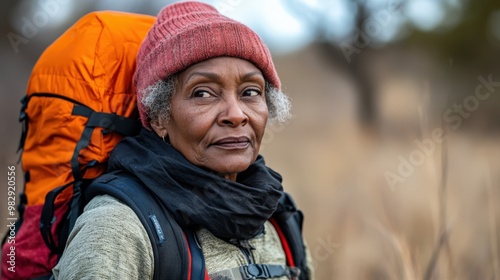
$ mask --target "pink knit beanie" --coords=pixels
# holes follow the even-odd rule
[[[244,59],[251,62],[261,70],[266,80],[276,88],[280,90],[280,81],[273,64],[270,52],[258,35],[245,25],[222,15],[212,6],[198,2],[181,2],[167,6],[159,13],[155,22],[147,35],[138,52],[137,59],[137,67],[134,77],[134,81],[138,94],[137,102],[143,127],[150,128],[144,106],[141,102],[144,89],[174,74],[179,72],[196,63],[215,57],[226,56]]]

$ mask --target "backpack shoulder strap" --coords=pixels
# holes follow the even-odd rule
[[[93,181],[85,190],[85,199],[88,203],[95,196],[106,194],[114,197],[126,204],[134,211],[140,220],[149,236],[152,247],[154,259],[154,279],[195,279],[192,271],[193,255],[203,255],[199,247],[197,254],[193,253],[198,248],[188,245],[192,242],[190,233],[185,233],[175,221],[171,214],[162,206],[157,197],[146,188],[136,179],[128,175],[108,173],[102,176]],[[204,271],[204,259],[202,268]]]
[[[283,248],[287,257],[287,265],[291,267],[297,267],[301,270],[299,278],[301,280],[306,280],[310,278],[307,269],[307,264],[305,247],[302,234],[303,214],[296,206],[291,196],[287,193],[283,193],[276,211],[270,221],[276,229],[282,243]]]

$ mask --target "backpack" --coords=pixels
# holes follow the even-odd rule
[[[150,238],[154,255],[154,279],[165,279],[167,275],[176,279],[208,279],[202,252],[192,231],[180,228],[168,212],[139,182],[129,176],[114,174],[104,174],[109,153],[122,137],[137,134],[141,126],[136,114],[136,103],[132,80],[137,49],[156,18],[150,16],[108,11],[90,13],[81,19],[45,50],[32,71],[26,96],[22,101],[20,120],[24,123],[20,144],[22,151],[22,165],[25,176],[25,185],[18,208],[19,215],[15,230],[15,272],[8,269],[12,267],[8,262],[2,262],[2,279],[50,279],[54,267],[62,254],[69,234],[86,203],[97,195],[108,194],[124,202],[138,215]],[[288,195],[284,195],[271,222],[277,231],[286,254],[287,264],[290,268],[298,267],[302,272],[299,279],[307,279],[305,252],[302,236],[302,215]],[[248,279],[268,278],[280,272],[277,267],[245,267]],[[12,245],[6,234],[3,242],[2,255],[6,260]]]
[[[132,81],[138,48],[155,20],[152,16],[107,11],[90,13],[79,20],[45,50],[33,68],[27,88],[27,94],[22,100],[20,120],[24,124],[19,148],[23,150],[21,158],[25,184],[23,192],[17,202],[19,217],[16,222],[13,239],[5,237],[2,248],[2,258],[9,261],[14,254],[13,262],[2,261],[2,279],[30,279],[50,274],[64,248],[67,236],[81,210],[81,188],[106,170],[106,162],[112,149],[123,136],[137,134],[141,126],[136,113],[136,97]]]

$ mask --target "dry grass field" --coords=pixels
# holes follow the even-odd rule
[[[498,203],[500,196],[500,138],[493,134],[475,133],[469,127],[448,128],[441,141],[434,141],[431,133],[442,128],[442,122],[432,122],[432,107],[427,99],[429,91],[424,80],[420,86],[414,87],[403,78],[380,84],[377,101],[381,115],[377,133],[363,129],[355,122],[355,99],[350,88],[340,76],[321,77],[321,72],[301,80],[299,75],[307,70],[286,71],[284,84],[289,86],[289,94],[293,99],[295,118],[283,127],[272,129],[264,150],[268,163],[284,175],[285,188],[292,193],[306,214],[305,235],[315,262],[316,279],[500,279],[499,239],[500,207]],[[314,62],[314,55],[307,54],[294,59],[278,60],[278,67],[293,69],[289,64],[296,63],[305,67]],[[388,172],[402,177],[387,181]],[[480,114],[480,108],[472,114]]]

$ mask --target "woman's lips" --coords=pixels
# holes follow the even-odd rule
[[[227,149],[243,149],[247,148],[250,144],[250,140],[248,137],[242,136],[244,137],[229,137],[223,138],[214,142],[212,145],[220,148]]]

